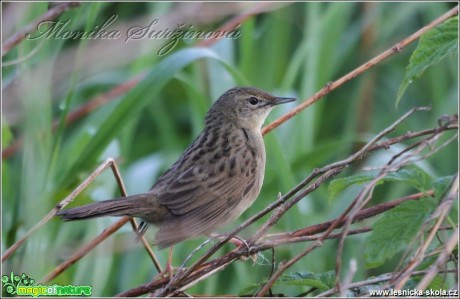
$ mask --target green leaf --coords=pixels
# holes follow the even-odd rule
[[[390,173],[385,177],[377,182],[376,185],[382,184],[387,181],[400,182],[410,185],[422,192],[428,190],[432,187],[432,179],[424,170],[417,166],[413,165],[410,165],[398,171]],[[364,175],[357,175],[335,180],[330,183],[328,187],[329,199],[332,199],[347,188],[353,185],[358,184],[362,184],[370,181],[375,178],[375,174],[368,174]]]
[[[405,78],[401,84],[397,94],[396,105],[397,106],[406,89],[413,80],[420,77],[427,68],[438,63],[448,55],[448,54],[457,52],[458,44],[458,16],[451,18],[422,35],[416,49],[412,54],[410,58],[409,64],[406,69]]]
[[[432,290],[436,291],[441,290],[445,290],[449,289],[448,285],[444,279],[441,275],[436,275],[432,281],[427,288],[427,290]]]
[[[440,290],[445,290],[449,289],[448,285],[444,279],[441,275],[436,275],[426,289],[428,292],[432,290],[436,292]],[[407,290],[414,289],[415,289],[423,277],[423,275],[421,276],[415,276],[409,279],[404,286],[403,289]]]
[[[329,199],[333,199],[336,195],[342,192],[347,188],[352,185],[358,184],[362,184],[370,181],[376,176],[368,174],[370,175],[358,175],[334,180],[330,183],[328,187]]]
[[[440,199],[451,184],[455,176],[453,175],[451,176],[447,176],[439,178],[433,182],[433,187],[436,199]]]
[[[325,291],[330,289],[334,287],[335,283],[335,271],[329,271],[327,272],[318,274],[310,272],[297,272],[293,274],[281,276],[275,283],[275,285],[305,286],[316,288],[320,290]],[[238,295],[246,295],[250,293],[253,293],[267,283],[267,280],[263,280],[263,281],[253,284],[240,291]]]
[[[313,287],[324,291],[334,287],[335,279],[335,271],[329,271],[327,272],[318,274],[310,272],[298,272],[294,274],[280,277],[280,279],[274,284],[305,286]]]
[[[432,178],[424,170],[417,166],[412,164],[396,172],[389,173],[384,179],[386,181],[391,181],[402,182],[412,186],[422,192],[431,189],[432,185]]]
[[[383,264],[385,260],[392,257],[405,246],[410,243],[420,229],[420,227],[436,207],[435,202],[429,198],[422,198],[418,201],[413,200],[405,202],[387,212],[378,220],[372,225],[373,231],[366,240],[365,255],[367,268],[374,268]]]

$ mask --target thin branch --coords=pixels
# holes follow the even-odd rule
[[[358,151],[354,153],[344,160],[334,163],[320,169],[315,170],[312,174],[299,184],[294,190],[300,189],[299,186],[309,183],[316,173],[325,173],[333,169],[337,169],[340,171],[349,164],[359,159],[372,147],[385,136],[392,132],[400,124],[414,113],[420,111],[426,111],[430,109],[429,107],[416,107],[407,112],[391,125],[377,135],[368,142]],[[306,190],[294,199],[287,203],[283,210],[281,210],[277,213],[273,214],[271,218],[257,231],[251,239],[249,243],[254,243],[272,226],[278,221],[283,214],[305,196],[316,188],[312,188],[310,192]],[[316,184],[312,186],[318,185]]]
[[[64,12],[69,9],[79,6],[79,2],[64,2],[66,3],[61,3],[55,6],[42,15],[8,38],[2,43],[2,57],[4,57],[9,51],[23,40],[29,34],[37,30],[37,26],[41,23],[48,21],[54,20]]]
[[[315,241],[319,239],[322,235],[317,234],[313,235],[297,236],[291,236],[287,237],[280,233],[280,236],[274,235],[276,237],[272,237],[272,235],[268,235],[269,239],[261,242],[254,245],[250,248],[252,254],[266,250],[272,248],[278,247],[282,245],[304,242]],[[347,236],[355,235],[360,234],[366,233],[372,231],[372,227],[363,227],[361,228],[353,229],[348,232]],[[335,239],[340,237],[342,233],[331,233],[324,239],[326,240]],[[271,277],[273,275],[273,271],[270,274]]]
[[[4,254],[2,257],[2,262],[9,258],[30,236],[50,220],[61,210],[71,202],[101,173],[108,168],[111,168],[120,190],[121,194],[126,197],[127,195],[121,176],[114,160],[110,158],[103,163],[81,183],[78,187],[59,203],[41,220],[19,240],[12,245]],[[62,263],[49,274],[46,277],[50,279],[54,278],[84,256],[97,245],[104,240],[124,224],[128,219],[131,223],[133,229],[137,234],[138,226],[134,218],[127,217],[127,219],[122,219],[118,222],[114,223],[99,236],[83,247],[68,259]],[[142,236],[141,240],[148,254],[158,271],[162,271],[160,263],[153,252],[144,236]]]
[[[44,277],[42,282],[44,283],[48,282],[56,277],[75,263],[83,257],[94,248],[103,241],[109,237],[120,228],[125,224],[130,221],[131,217],[124,217],[119,220],[107,228],[98,236],[90,242],[82,247],[69,258],[54,269],[48,274]]]
[[[92,173],[76,188],[65,198],[59,203],[43,218],[31,229],[20,239],[14,243],[11,247],[7,249],[2,257],[2,262],[9,258],[30,236],[55,216],[56,213],[73,201],[73,199],[85,189],[87,185],[93,181],[98,175],[110,166],[112,159],[109,159],[102,164]]]
[[[410,36],[398,43],[394,46],[347,74],[332,83],[328,83],[325,87],[309,98],[301,104],[262,129],[262,135],[266,134],[317,101],[335,89],[379,63],[393,54],[401,52],[404,47],[418,39],[422,34],[443,22],[449,18],[458,14],[458,6],[457,6],[435,20]],[[223,30],[226,28],[233,28],[236,23],[241,22],[256,14],[261,13],[263,9],[254,9],[235,17],[223,25],[217,30]],[[119,85],[100,97],[104,97],[111,94],[115,90],[122,90],[123,93],[129,91],[142,80],[144,76],[140,78],[135,78]],[[7,159],[21,147],[23,141],[17,140],[14,143],[2,151],[2,158]],[[96,99],[88,102],[88,105],[98,107],[106,102],[104,101],[98,101],[96,96]],[[212,45],[216,40],[210,38],[209,44],[201,43],[197,46]],[[82,108],[81,110],[88,114],[91,110]],[[115,97],[108,96],[110,101]],[[80,118],[80,113],[76,113]],[[74,114],[70,112],[69,116]],[[75,120],[70,120],[69,123]]]
[[[241,247],[203,265],[196,271],[190,274],[187,281],[192,280],[201,275],[209,272],[212,268],[225,266],[238,259],[270,249],[283,245],[301,242],[312,241],[317,241],[322,235],[311,235],[324,231],[324,228],[315,225],[310,228],[301,229],[292,233],[282,234],[267,236],[268,240],[263,241],[250,247],[250,253],[245,247]],[[382,213],[408,200],[416,200],[425,196],[432,196],[433,192],[429,190],[428,194],[419,193],[404,197],[396,200],[363,210],[355,217],[363,219],[365,214],[369,218]],[[158,289],[169,282],[162,279],[163,284],[155,281],[139,286],[119,294],[117,296],[123,297],[132,296],[139,296],[148,292],[154,289]],[[348,232],[349,236],[368,232],[372,229],[368,227],[353,229]],[[334,239],[339,237],[342,233],[332,233],[324,239]],[[326,223],[331,223],[334,221],[330,221]],[[443,229],[447,229],[445,226]]]
[[[396,289],[401,289],[409,278],[410,273],[421,263],[425,255],[425,253],[435,236],[452,205],[453,200],[448,200],[449,198],[443,200],[432,215],[431,219],[438,218],[435,224],[432,228],[425,241],[420,246],[413,257],[402,272],[398,273],[393,283]],[[413,153],[406,156],[404,160],[408,162],[414,162],[412,157],[420,154],[423,149],[427,148],[431,149],[428,153],[422,156],[424,160],[436,152],[440,149],[446,146],[446,142],[451,143],[454,139],[451,138],[436,148],[433,143],[439,138],[440,134],[433,134],[431,137],[420,141],[414,144],[419,144],[418,148]],[[422,226],[414,240],[414,241],[418,238],[422,238],[429,221],[426,221]],[[409,254],[410,246],[406,252]],[[456,177],[454,180],[458,179],[458,173]],[[455,134],[456,137],[459,134]],[[394,162],[394,159],[390,160]]]
[[[127,81],[116,86],[107,92],[103,94],[94,97],[75,110],[69,113],[64,124],[68,125],[82,118],[101,106],[106,104],[131,90],[146,77],[146,73],[142,73]],[[224,31],[232,29],[239,23],[243,22],[253,16],[264,12],[264,9],[272,5],[271,2],[257,4],[246,12],[234,17],[220,27],[217,31]],[[6,148],[2,150],[2,158],[7,159],[9,158],[22,147],[23,141],[23,137],[18,137],[13,143]],[[204,39],[197,44],[198,47],[210,46],[215,43],[218,39]],[[54,121],[52,128],[53,133],[57,128],[59,121]]]
[[[452,185],[448,194],[433,213],[431,218],[437,218],[435,225],[431,228],[430,232],[426,238],[422,243],[404,271],[397,276],[397,279],[394,283],[394,289],[401,289],[404,285],[409,277],[410,273],[422,262],[425,255],[425,253],[432,242],[438,230],[445,218],[448,214],[453,204],[454,199],[458,197],[458,173],[452,181]],[[427,225],[429,221],[426,221],[420,230],[419,235],[421,235],[424,233],[424,229]],[[439,262],[447,258],[442,253],[436,262]],[[428,282],[428,283],[432,280],[427,280],[434,274],[430,274],[424,283]],[[435,269],[433,273],[436,273]],[[443,258],[440,260],[441,256]]]
[[[306,255],[318,247],[322,246],[324,239],[337,227],[340,222],[344,221],[345,217],[351,210],[351,204],[341,215],[326,231],[323,235],[310,246],[305,250],[301,252],[287,262],[282,264],[274,274],[270,278],[267,282],[258,293],[257,296],[262,296],[267,293],[268,289],[270,289],[274,283],[281,275],[285,271],[294,264]]]
[[[391,280],[393,273],[391,272],[392,273],[388,273],[381,275],[380,275],[376,278],[363,281],[359,282],[352,283],[348,285],[344,286],[344,288],[350,289],[362,287],[370,285],[374,285],[383,282]],[[331,289],[315,296],[316,297],[325,297],[333,295],[336,293],[335,288]],[[411,276],[419,276],[428,273],[427,269],[420,271],[415,271],[411,273]],[[456,269],[453,269],[449,270],[443,270],[439,272],[446,273],[456,273],[457,271]],[[365,294],[360,294],[363,295],[367,295]]]
[[[434,190],[429,190],[427,191],[414,194],[397,199],[392,201],[387,202],[359,211],[353,219],[353,223],[361,221],[382,213],[395,207],[403,202],[410,200],[417,200],[429,196],[434,196]],[[332,224],[334,220],[318,224],[302,229],[297,230],[290,234],[294,236],[305,236],[319,233],[324,231]],[[345,223],[343,222],[339,223],[339,227]],[[347,220],[348,218],[344,219]]]
[[[101,95],[96,96],[75,110],[69,113],[65,121],[66,125],[70,124],[82,118],[99,107],[117,98],[130,90],[136,86],[146,74],[142,74],[117,86],[113,88],[109,91]],[[18,137],[13,143],[2,151],[2,159],[7,159],[13,155],[17,151],[22,147],[23,143],[23,137]],[[59,119],[53,122],[52,128],[52,132],[55,132],[58,128],[60,123]]]
[[[313,104],[321,98],[328,94],[342,85],[347,82],[373,67],[392,55],[401,52],[404,47],[418,39],[421,35],[450,18],[458,14],[458,5],[432,22],[388,49],[337,80],[336,81],[327,83],[323,88],[294,109],[277,119],[262,129],[263,135],[269,132]]]
[[[436,261],[430,268],[427,273],[419,283],[416,288],[420,290],[426,289],[436,275],[440,272],[442,272],[441,267],[448,261],[449,257],[454,249],[458,245],[459,235],[459,231],[457,227],[451,237],[447,243],[445,248]]]
[[[292,201],[297,202],[307,194],[319,187],[322,182],[340,172],[347,165],[362,156],[364,152],[359,151],[348,158],[344,160],[327,166],[320,169],[315,169],[311,175],[310,175],[289,192],[260,212],[246,221],[229,234],[228,234],[226,238],[212,247],[197,261],[184,272],[180,272],[176,275],[174,277],[164,289],[162,293],[157,294],[159,297],[165,295],[168,289],[170,289],[175,285],[182,284],[179,282],[189,275],[194,271],[198,269],[200,265],[204,262],[230,239],[243,229],[282,204],[305,186],[316,176],[323,174],[317,181],[302,192],[299,193]],[[384,136],[394,130],[395,126],[411,115],[413,113],[420,110],[426,110],[429,108],[424,107],[420,108],[415,108],[405,114],[392,125],[370,141],[364,148],[370,150],[374,144]],[[249,244],[254,244],[255,237],[258,237],[257,233],[250,239]],[[319,245],[318,244],[314,244],[315,248]]]
[[[336,165],[332,164],[328,170],[324,168],[319,170],[315,170],[312,175],[307,178],[305,183],[299,187],[299,185],[291,191],[289,196],[286,195],[278,200],[275,205],[273,204],[266,208],[263,212],[256,215],[241,225],[238,229],[233,232],[232,231],[233,235],[230,234],[225,240],[217,244],[210,249],[206,255],[186,271],[185,271],[183,276],[177,275],[173,278],[177,279],[176,283],[179,283],[181,278],[187,275],[187,271],[189,275],[193,272],[193,276],[189,276],[186,282],[187,284],[198,279],[207,273],[211,271],[215,271],[216,267],[211,266],[217,265],[208,263],[209,264],[204,265],[198,270],[194,272],[193,271],[195,270],[226,242],[247,226],[251,224],[256,220],[265,215],[274,209],[282,204],[288,199],[294,195],[309,183],[314,178],[321,174],[323,174],[315,183],[311,188],[315,189],[325,180],[330,177],[340,172],[342,167],[346,166],[345,164],[341,165]],[[317,241],[319,247],[322,240],[328,237],[333,229],[342,221],[342,223],[345,219],[344,217],[340,217],[329,227],[325,234],[322,235]],[[375,60],[374,59],[370,61],[366,64],[362,66],[369,65],[361,71],[359,67],[353,72],[356,72],[354,76],[358,75],[368,68],[373,66],[392,54],[392,53],[386,56],[383,55],[385,52],[375,58],[375,59],[381,57],[381,59],[373,64],[370,62]],[[291,115],[284,120],[280,121],[279,118],[275,123],[273,127],[269,126],[263,129],[265,134],[280,124],[293,116],[298,113],[303,109],[309,105],[301,104],[301,106],[305,105],[305,107],[299,109]],[[340,79],[332,83],[325,87],[332,90],[343,84],[346,80],[342,82],[340,81],[347,76],[345,76]],[[381,143],[376,143],[372,145],[363,152],[367,153],[372,150],[377,148],[379,146],[386,147],[385,141]],[[396,46],[391,49],[395,52],[401,51],[401,44]],[[452,10],[443,16],[443,17],[450,13],[458,14],[458,6]],[[360,155],[355,157],[349,162],[353,162],[362,156]],[[164,283],[159,285],[164,285],[167,280],[160,280]],[[175,280],[171,280],[169,287],[173,286],[172,282]],[[429,25],[434,26],[438,24],[431,25],[440,19],[437,20]],[[205,268],[205,266],[211,267],[211,269],[211,270]],[[426,26],[416,33],[421,32],[424,28],[428,27]],[[229,263],[235,259],[231,259],[227,262]],[[403,41],[409,42],[408,38]],[[323,181],[320,181],[321,178],[324,178]],[[124,223],[125,223],[130,219],[128,218]],[[295,190],[298,186],[300,189]],[[326,94],[330,92],[330,90],[325,93]],[[154,281],[157,285],[158,281]],[[119,222],[125,219],[122,218]],[[347,214],[344,212],[343,216]],[[195,265],[195,269],[191,269],[194,267]],[[319,181],[319,184],[315,184],[318,182]],[[114,232],[110,232],[109,235],[112,233]],[[183,287],[185,284],[182,284]],[[288,206],[286,210],[289,208]],[[406,44],[402,45],[405,46]],[[208,253],[213,252],[210,254]],[[214,252],[211,251],[214,250]],[[319,99],[319,98],[314,101]]]
[[[153,263],[158,272],[160,273],[163,271],[160,263],[149,244],[144,235],[140,236],[138,235],[137,237],[142,243],[146,251]],[[109,159],[111,163],[110,164],[113,174],[116,180],[120,190],[123,197],[127,197],[128,195],[122,179],[121,175],[114,159]],[[138,224],[134,218],[130,217],[130,223],[135,234],[138,234],[139,228]]]
[[[339,221],[343,220],[347,214],[350,214],[349,219],[344,227],[344,232],[343,237],[340,243],[343,244],[343,238],[347,235],[346,232],[350,224],[352,219],[355,215],[371,198],[372,191],[379,180],[384,177],[387,173],[398,170],[401,167],[410,163],[412,157],[419,154],[424,149],[438,139],[443,128],[441,126],[438,131],[420,142],[416,142],[418,149],[409,155],[403,156],[403,158],[399,159],[405,151],[405,149],[390,159],[386,166],[375,179],[374,179],[363,188],[359,195],[340,217],[331,225],[323,236],[324,236],[330,233],[332,228],[336,227]],[[279,268],[259,292],[257,296],[263,296],[284,271],[313,250],[322,245],[322,237],[312,245],[302,252],[297,255],[293,258],[279,267]],[[336,260],[336,276],[338,280],[340,269],[340,258]],[[407,113],[399,120],[394,123],[399,123],[411,113]],[[337,257],[341,256],[341,247],[339,246]],[[340,290],[340,285],[337,279],[336,282],[336,287]],[[431,154],[440,150],[439,149],[431,149]],[[394,129],[393,124],[385,131]],[[398,160],[400,160],[397,165],[394,162]],[[378,135],[373,140],[379,137]],[[366,148],[371,147],[366,145]]]

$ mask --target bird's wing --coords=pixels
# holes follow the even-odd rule
[[[205,159],[211,157],[208,161],[201,159],[183,172],[162,191],[157,194],[159,203],[166,206],[172,213],[170,219],[162,224],[156,236],[156,243],[163,247],[174,244],[192,236],[210,232],[221,224],[225,224],[226,215],[231,212],[251,189],[255,185],[257,164],[262,162],[254,158],[255,152],[243,145],[239,147],[234,147],[227,153],[222,152],[214,155],[204,155]]]

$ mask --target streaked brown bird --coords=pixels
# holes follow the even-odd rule
[[[128,216],[142,218],[139,230],[142,235],[151,223],[159,228],[155,238],[155,244],[162,248],[169,246],[199,235],[208,235],[241,215],[255,200],[260,192],[264,177],[266,155],[261,129],[264,121],[272,108],[276,105],[294,101],[294,98],[277,97],[253,87],[237,87],[227,91],[218,99],[207,113],[204,130],[173,165],[163,174],[148,192],[121,198],[109,200],[61,211],[57,214],[64,220],[77,220],[105,216]]]

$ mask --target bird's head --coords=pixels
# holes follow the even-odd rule
[[[229,90],[222,95],[214,104],[209,111],[206,118],[206,124],[221,120],[233,122],[241,127],[253,130],[260,130],[266,118],[273,107],[277,105],[290,102],[295,101],[295,98],[277,97],[258,89],[251,87],[237,87]]]

